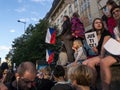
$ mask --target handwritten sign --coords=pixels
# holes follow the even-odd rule
[[[96,47],[98,44],[98,40],[96,32],[95,31],[93,32],[85,33],[85,37],[88,45],[91,47]]]

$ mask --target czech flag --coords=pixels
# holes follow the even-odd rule
[[[48,28],[46,36],[46,38],[45,42],[51,44],[55,44],[56,40],[56,32],[54,28]]]
[[[50,50],[46,50],[46,60],[48,63],[48,64],[52,63],[52,62],[54,58],[54,51]]]

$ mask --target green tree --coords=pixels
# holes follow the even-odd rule
[[[14,40],[12,44],[12,48],[10,52],[6,55],[6,59],[9,59],[9,57],[12,61],[13,62],[17,64],[17,65],[24,61],[32,61],[34,64],[36,61],[37,60],[45,60],[46,52],[45,53],[46,49],[51,49],[55,51],[56,52],[55,56],[55,60],[57,60],[57,56],[59,52],[59,50],[61,43],[60,45],[60,40],[58,36],[57,39],[57,43],[54,45],[46,44],[45,41],[46,33],[49,26],[49,25],[48,21],[43,19],[44,20],[40,20],[39,23],[34,26],[30,24],[23,35],[15,39]]]

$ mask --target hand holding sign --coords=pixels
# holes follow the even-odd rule
[[[85,37],[88,45],[91,47],[96,47],[98,44],[98,40],[96,32],[95,31],[93,32],[85,33]]]

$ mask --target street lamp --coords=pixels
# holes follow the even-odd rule
[[[25,32],[26,22],[24,21],[18,20],[17,22],[23,23],[24,25],[24,30]]]

